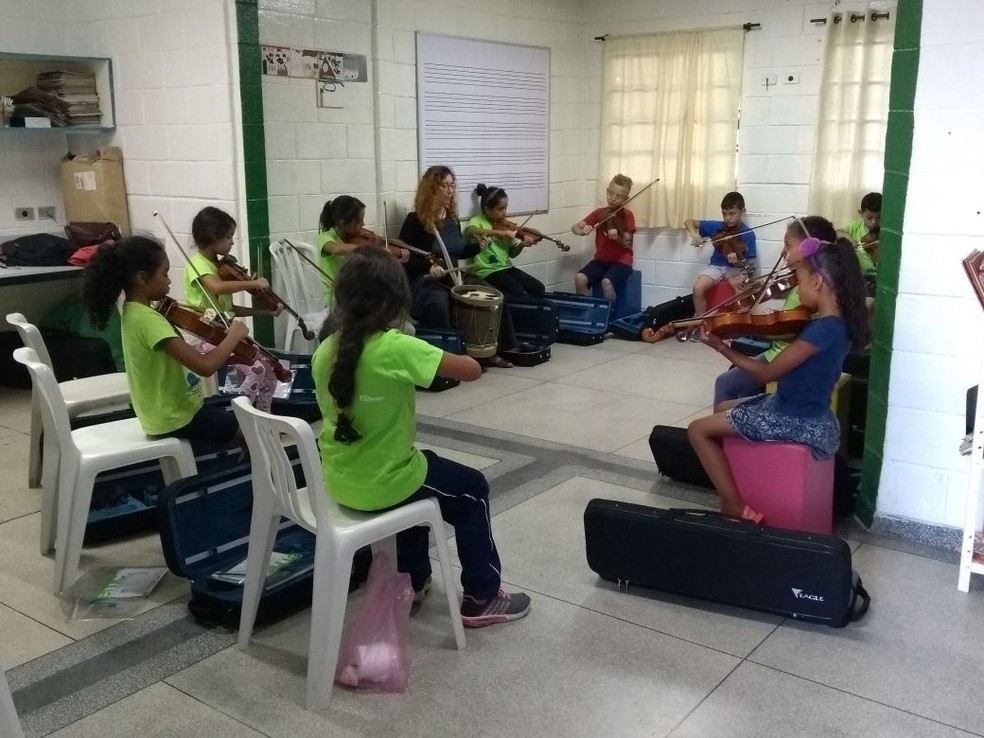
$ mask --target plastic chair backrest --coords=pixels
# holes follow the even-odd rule
[[[20,335],[24,346],[34,350],[39,361],[49,368],[53,366],[43,338],[38,328],[34,325],[28,322],[26,318],[23,314],[14,312],[7,315],[6,319],[8,323],[14,326]]]
[[[293,309],[304,315],[322,312],[325,307],[325,288],[317,271],[301,259],[296,252],[285,244],[279,241],[270,245],[270,255],[285,284],[286,299]],[[296,243],[292,241],[295,247],[314,263],[318,264],[318,253],[314,247],[305,243]]]
[[[42,363],[33,348],[23,347],[13,351],[13,359],[26,366],[31,374],[36,394],[40,396],[43,426],[47,435],[54,431],[53,437],[57,438],[58,445],[62,453],[69,453],[76,448],[71,435],[71,427],[67,408],[60,388],[51,368]]]
[[[254,494],[262,494],[274,499],[274,511],[308,527],[309,518],[304,512],[313,510],[319,534],[331,535],[328,520],[328,509],[336,504],[329,497],[324,485],[319,451],[311,426],[302,420],[285,416],[275,416],[253,408],[244,396],[233,399],[233,409],[248,446],[252,465]],[[306,486],[298,490],[292,465],[286,451],[288,445],[294,445],[298,452]]]

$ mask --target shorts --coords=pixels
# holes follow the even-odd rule
[[[633,270],[632,266],[617,262],[601,262],[595,258],[578,271],[587,278],[590,287],[607,278],[611,283],[613,288],[617,290],[628,278]]]
[[[777,398],[776,394],[761,394],[752,397],[727,411],[727,418],[730,424],[741,437],[752,442],[772,441],[801,444],[809,447],[814,458],[821,460],[832,458],[839,447],[840,431],[838,421],[831,410],[815,417],[792,417],[776,411]]]
[[[706,276],[716,283],[726,279],[732,278],[744,273],[746,271],[740,268],[729,266],[725,267],[714,265],[709,265],[701,271],[700,276]]]

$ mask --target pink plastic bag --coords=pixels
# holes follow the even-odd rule
[[[335,681],[346,686],[378,692],[400,692],[406,690],[408,679],[407,632],[413,593],[409,574],[396,572],[385,553],[375,554],[368,576],[367,592],[356,618],[352,623],[341,647],[336,669]]]

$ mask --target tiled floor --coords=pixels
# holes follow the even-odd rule
[[[854,561],[874,599],[865,620],[840,631],[656,593],[619,593],[586,567],[581,514],[589,498],[607,497],[660,506],[713,505],[713,496],[660,480],[645,442],[654,423],[683,425],[707,410],[714,376],[726,366],[706,347],[669,342],[655,346],[610,340],[593,348],[555,345],[550,363],[530,369],[492,370],[478,382],[438,394],[418,394],[423,442],[484,471],[492,482],[494,526],[508,586],[529,591],[534,611],[520,623],[468,632],[467,649],[455,651],[439,586],[411,620],[411,690],[400,695],[366,695],[338,690],[331,710],[315,714],[302,709],[309,617],[306,611],[258,632],[248,653],[237,650],[230,631],[200,628],[184,616],[185,581],[169,575],[148,606],[154,610],[132,622],[67,622],[50,590],[52,562],[38,554],[38,494],[25,486],[29,393],[0,388],[0,651],[30,736],[239,736],[492,735],[599,736],[983,735],[981,634],[984,627],[984,586],[977,582],[968,596],[956,591],[956,567],[939,554],[857,532]],[[84,550],[82,566],[163,563],[158,539],[146,536]],[[361,595],[356,593],[347,611],[352,618]]]

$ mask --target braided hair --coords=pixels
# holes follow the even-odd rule
[[[496,207],[503,199],[507,197],[506,191],[500,187],[486,185],[483,183],[479,183],[473,192],[479,197],[479,203],[483,212]]]
[[[150,274],[157,270],[166,259],[166,253],[162,244],[155,239],[143,236],[131,236],[116,242],[107,242],[100,245],[86,267],[83,276],[82,300],[95,326],[100,329],[105,327],[121,293],[131,286],[140,273]]]
[[[337,413],[335,440],[343,444],[353,443],[361,438],[353,423],[351,408],[355,393],[355,374],[366,341],[374,335],[405,319],[409,312],[411,296],[405,274],[400,264],[382,249],[363,248],[353,251],[343,262],[334,285],[335,307],[328,320],[326,330],[329,335],[337,333],[337,350],[328,385],[329,392],[335,402]]]

